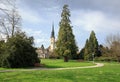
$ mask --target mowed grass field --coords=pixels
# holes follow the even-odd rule
[[[63,59],[41,59],[41,63],[46,65],[45,66],[45,67],[50,68],[62,68],[73,67],[77,67],[90,66],[95,65],[89,62],[80,62],[77,60],[69,60],[69,62],[64,62]]]
[[[75,69],[74,70],[72,69],[72,70],[70,69],[70,70],[67,69],[67,70],[34,70],[34,71],[15,71],[15,72],[2,72],[0,73],[0,82],[120,82],[120,63],[117,63],[117,62],[104,63],[105,65],[104,67],[98,67],[99,68]],[[57,63],[54,62],[54,63],[51,64],[51,66],[50,66],[50,62],[53,62],[54,60],[42,60],[42,62],[41,63],[47,63],[47,65],[49,68],[54,67],[55,68],[55,67],[72,67],[68,65],[68,66],[63,66],[66,65],[66,63],[64,64],[64,62],[62,63],[62,60],[58,60],[58,61],[56,60],[57,62],[60,62],[61,61],[61,64],[57,66]],[[70,64],[73,65],[73,67],[78,65],[77,64],[80,65],[80,63],[81,63],[81,66],[83,64],[86,64],[82,66],[85,66],[85,65],[93,65],[92,63],[89,63],[89,62],[76,62],[76,61],[70,61],[70,62],[67,62],[67,64],[69,64],[69,63],[77,63],[76,65]],[[3,68],[0,68],[0,70],[7,70]],[[49,61],[49,62],[48,61]],[[48,63],[47,62],[48,62]],[[54,65],[55,64],[55,65]],[[18,70],[19,70],[19,69]]]

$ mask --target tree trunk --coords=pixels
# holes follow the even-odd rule
[[[118,62],[120,62],[120,56],[118,56]]]
[[[68,62],[68,57],[66,56],[64,56],[64,62]]]

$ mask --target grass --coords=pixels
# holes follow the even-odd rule
[[[95,65],[89,62],[79,62],[76,60],[69,60],[69,62],[65,62],[61,59],[41,59],[41,63],[45,65],[44,67],[47,68],[62,68],[73,67],[77,67],[90,66]],[[0,68],[0,70],[15,70],[24,69],[28,69],[26,68],[12,68],[14,69],[6,68]]]
[[[105,66],[104,67],[94,68],[81,69],[69,70],[41,70],[31,71],[27,71],[21,72],[23,71],[10,72],[0,73],[0,82],[120,82],[120,63],[111,62],[109,63],[105,63]],[[46,62],[47,62],[47,60],[43,61]],[[49,63],[51,62],[48,59]],[[62,67],[61,64],[60,67]],[[86,64],[85,62],[84,64]]]
[[[49,59],[41,59],[41,63],[46,65],[45,66],[45,67],[50,68],[61,68],[74,67],[79,67],[88,66],[95,65],[89,62],[79,62],[76,60],[69,60],[69,62],[65,62],[61,59],[51,59],[53,60]]]

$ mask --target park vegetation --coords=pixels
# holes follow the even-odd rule
[[[97,39],[95,35],[95,32],[93,30],[90,35],[89,39],[86,40],[86,45],[85,43],[84,51],[82,52],[84,56],[84,60],[93,60],[93,55],[94,57],[98,57],[102,54],[100,54],[98,48],[99,50],[99,45]]]
[[[72,26],[70,25],[71,23],[70,18],[69,20],[70,14],[70,10],[68,9],[68,5],[64,5],[63,8],[63,10],[61,16],[61,20],[59,25],[60,27],[58,35],[58,39],[56,44],[56,48],[57,47],[55,51],[56,51],[57,56],[62,56],[64,57],[64,61],[68,61],[68,58],[75,59],[81,59],[87,61],[92,61],[94,57],[96,60],[103,61],[119,61],[120,63],[120,35],[118,34],[110,35],[106,37],[106,42],[107,46],[105,45],[99,44],[99,41],[98,43],[97,38],[95,32],[92,30],[90,34],[90,36],[86,41],[85,46],[81,49],[79,53],[76,52],[78,52],[78,48],[75,41],[74,35],[72,31]]]
[[[120,82],[120,69],[119,71],[120,66],[119,63],[113,62],[109,63],[103,63],[106,64],[102,67],[94,68],[90,69],[92,68],[80,69],[71,69],[67,70],[69,69],[63,70],[33,70],[29,71],[26,69],[11,69],[11,71],[13,70],[14,72],[1,72],[0,75],[0,82],[20,82],[18,81],[23,82],[38,82],[42,81],[47,82]],[[57,67],[64,67],[64,68],[68,67],[75,66],[77,67],[78,65],[83,66],[90,64],[91,64],[93,63],[77,62],[71,62],[71,59],[70,61],[66,63],[61,60],[56,62],[56,60],[47,60],[43,62],[46,63],[47,63],[48,67],[52,68]],[[3,71],[7,70],[8,69],[1,68],[0,71],[4,70]],[[25,71],[26,70],[28,71]]]
[[[15,4],[15,0],[0,0],[1,4],[3,4],[5,7],[4,8],[0,7],[0,40],[1,38],[0,43],[0,67],[15,68],[26,67],[30,67],[35,65],[35,64],[40,62],[40,60],[38,58],[35,48],[33,47],[34,41],[33,37],[28,37],[25,33],[21,31],[21,26],[20,28],[21,22],[21,17],[18,12]]]
[[[107,46],[101,46],[101,50],[102,56],[99,58],[97,59],[104,61],[104,60],[109,61],[116,61],[120,62],[120,34],[119,33],[117,34],[112,34],[108,36],[107,35],[106,42]]]
[[[34,66],[35,63],[39,63],[40,61],[37,57],[37,53],[35,52],[35,48],[33,46],[33,37],[28,37],[24,34],[26,33],[21,33],[17,32],[19,33],[14,34],[12,37],[7,40],[7,42],[3,43],[5,42],[1,42],[1,45],[2,51],[0,55],[0,61],[1,59],[0,64],[1,67],[14,68],[27,67]]]
[[[67,62],[68,62],[68,58],[74,59],[78,56],[77,55],[78,48],[75,41],[75,36],[73,34],[72,30],[72,26],[70,24],[71,22],[69,18],[70,16],[70,12],[68,8],[68,5],[64,5],[63,8],[61,15],[61,20],[59,24],[60,28],[59,27],[58,39],[56,45],[56,50],[57,54],[64,57],[64,61]]]
[[[82,48],[78,55],[78,59],[81,59],[89,61],[93,60],[94,57],[96,61],[116,61],[120,62],[120,35],[118,34],[112,34],[106,37],[106,44],[108,45],[104,46],[98,43],[97,39],[95,35],[95,33],[93,30],[90,35],[89,39],[86,40],[86,43],[83,49]]]
[[[55,52],[56,56],[62,56],[64,57],[64,61],[67,62],[68,60],[68,58],[75,59],[81,59],[87,61],[93,61],[94,57],[96,59],[94,60],[105,61],[119,61],[120,63],[120,36],[119,34],[113,35],[108,35],[110,36],[106,37],[106,41],[108,45],[106,46],[104,46],[97,41],[97,38],[95,32],[92,30],[90,34],[90,36],[86,41],[85,45],[79,52],[78,54],[78,48],[75,41],[75,37],[72,31],[72,28],[70,18],[69,20],[70,14],[70,10],[68,9],[68,5],[64,5],[63,8],[61,15],[61,20],[59,26],[60,26],[58,35],[58,39],[57,40]]]
[[[37,63],[40,63],[40,59],[39,61],[36,51],[36,50],[33,46],[34,42],[34,38],[33,37],[29,37],[25,34],[26,33],[21,31],[21,17],[17,9],[15,2],[15,0],[3,0],[5,1],[0,0],[1,3],[5,6],[10,6],[4,8],[0,7],[0,67],[16,68],[21,67],[28,67],[33,66]],[[64,62],[68,62],[68,59],[81,59],[87,61],[91,61],[94,57],[96,60],[103,61],[119,61],[120,63],[120,36],[119,34],[113,35],[108,36],[106,40],[108,44],[107,46],[104,46],[98,43],[96,35],[94,31],[91,31],[90,36],[86,41],[85,45],[79,52],[75,39],[75,37],[72,30],[73,27],[71,26],[70,15],[71,17],[70,11],[68,7],[68,5],[64,5],[63,8],[61,15],[61,19],[59,25],[60,29],[59,27],[58,38],[56,44],[56,48],[54,51],[54,56],[61,58],[62,57],[64,58]]]

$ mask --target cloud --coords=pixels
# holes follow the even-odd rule
[[[119,27],[120,29],[120,23],[119,25],[120,20],[115,19],[111,17],[111,18],[105,13],[104,13],[100,11],[91,11],[87,10],[86,12],[86,10],[82,10],[82,11],[77,12],[79,11],[73,11],[73,15],[72,13],[73,17],[72,19],[73,21],[73,25],[77,26],[78,27],[82,27],[84,30],[89,31],[93,30],[97,32],[108,32],[120,31]],[[109,28],[109,31],[108,30]]]
[[[0,8],[4,9],[8,9],[7,8],[3,3],[0,3]]]
[[[109,16],[108,14],[101,11],[84,10],[72,10],[71,13],[72,17],[71,15],[71,20],[72,24],[71,24],[73,27],[73,33],[74,33],[76,38],[77,44],[80,47],[78,48],[82,48],[85,44],[86,39],[89,38],[89,37],[91,30],[94,30],[99,43],[101,44],[105,44],[105,40],[106,36],[112,33],[119,33],[120,31],[120,20],[115,18],[114,16]]]
[[[20,14],[22,17],[23,21],[31,23],[35,23],[36,24],[40,23],[44,21],[44,19],[38,15],[39,14],[28,9],[19,9]]]
[[[35,45],[36,47],[40,47],[42,44],[47,48],[49,45],[49,39],[48,35],[44,33],[40,30],[32,29],[25,28],[22,30],[26,32],[28,36],[33,36],[34,38]]]

